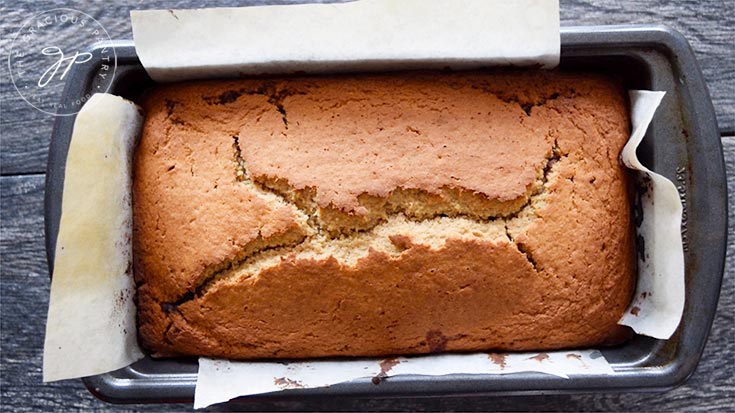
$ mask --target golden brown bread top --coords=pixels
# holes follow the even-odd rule
[[[471,299],[436,300],[439,308],[456,309],[457,314],[409,313],[417,331],[404,328],[392,344],[371,344],[369,336],[359,339],[357,354],[423,351],[415,336],[428,325],[439,322],[445,330],[474,332],[457,339],[448,349],[559,347],[604,341],[628,302],[634,268],[625,173],[617,157],[628,135],[626,100],[618,83],[602,76],[553,72],[470,73],[416,73],[185,83],[155,88],[143,103],[148,114],[137,156],[134,193],[136,276],[139,283],[141,336],[159,354],[205,354],[236,357],[343,355],[344,331],[357,328],[389,328],[364,304],[354,304],[352,315],[361,314],[362,322],[337,322],[303,330],[299,307],[319,312],[343,302],[343,295],[367,295],[366,304],[407,312],[375,296],[401,278],[411,295],[400,289],[384,293],[409,305],[433,300],[431,291],[417,287],[415,274],[434,272],[424,279],[452,290],[466,284],[464,278],[476,280]],[[241,339],[257,322],[246,311],[279,312],[257,346]],[[499,341],[480,339],[479,325],[491,326]],[[464,271],[452,272],[453,258],[467,261]],[[472,308],[484,308],[482,318],[466,316]],[[474,251],[474,258],[457,256],[462,251]],[[367,287],[355,282],[376,277]],[[503,337],[516,336],[512,346]],[[288,330],[291,338],[278,337]]]
[[[463,78],[459,81],[436,81],[434,76],[386,77],[317,80],[293,82],[283,86],[288,93],[282,104],[287,125],[278,130],[254,130],[249,125],[243,126],[241,144],[244,161],[253,177],[275,177],[288,182],[296,189],[316,188],[316,205],[360,213],[362,209],[357,197],[363,195],[385,198],[396,188],[415,189],[436,195],[443,188],[458,188],[503,202],[526,196],[552,146],[551,139],[526,126],[524,121],[527,116],[519,105],[505,103],[495,95],[484,90],[482,79]]]

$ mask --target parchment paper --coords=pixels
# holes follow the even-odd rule
[[[417,357],[402,357],[383,359],[369,359],[338,361],[312,361],[289,363],[275,363],[271,362],[247,363],[205,358],[200,358],[194,408],[201,408],[247,394],[258,394],[288,389],[322,387],[369,376],[376,385],[384,378],[400,375],[499,374],[506,374],[529,371],[543,372],[565,378],[577,374],[599,375],[612,373],[612,369],[598,350],[577,350],[566,352],[489,354],[484,353],[470,354],[451,354]]]
[[[122,368],[143,357],[137,345],[133,281],[131,268],[132,252],[131,246],[132,220],[131,197],[131,156],[142,122],[142,115],[134,104],[119,97],[107,94],[94,94],[78,114],[75,122],[67,158],[60,224],[56,249],[45,340],[43,367],[43,381],[51,381],[93,375]]]
[[[642,217],[635,217],[640,223],[638,230],[638,281],[636,294],[627,311],[618,323],[632,327],[637,333],[661,339],[669,339],[679,325],[683,311],[685,298],[684,262],[681,231],[682,207],[678,192],[673,182],[662,176],[651,171],[640,163],[636,155],[636,151],[658,107],[666,92],[630,91],[632,134],[621,155],[622,160],[630,168],[641,171],[638,175],[639,189],[638,211],[642,211]]]
[[[214,9],[131,11],[131,18],[136,51],[148,74],[156,81],[173,81],[185,79],[222,77],[269,72],[303,72],[348,70],[356,67],[362,70],[421,68],[465,68],[483,65],[540,65],[549,69],[558,65],[560,44],[558,0],[361,0],[349,3],[311,4]]]

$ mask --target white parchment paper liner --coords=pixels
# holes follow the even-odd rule
[[[403,374],[440,375],[460,373],[469,374],[505,374],[523,371],[536,371],[564,377],[589,374],[611,373],[612,369],[599,352],[592,350],[563,352],[533,353],[438,355],[383,360],[361,359],[346,361],[307,361],[291,363],[239,362],[201,358],[195,401],[195,407],[202,407],[239,396],[295,388],[320,387],[365,377],[384,377]],[[151,77],[164,81],[259,72],[304,70],[304,61],[315,62],[314,71],[325,66],[318,62],[335,63],[334,50],[315,47],[306,55],[279,60],[278,56],[269,55],[270,61],[252,54],[237,55],[240,61],[232,60],[231,49],[257,41],[239,36],[234,43],[212,35],[208,25],[222,23],[228,14],[249,21],[248,12],[262,18],[274,19],[306,6],[275,7],[237,9],[217,9],[204,11],[199,25],[195,24],[199,11],[136,12],[132,14],[137,51]],[[678,325],[683,307],[683,255],[679,233],[681,205],[673,185],[670,181],[651,177],[651,188],[642,199],[643,222],[638,229],[638,236],[645,240],[636,296],[621,323],[633,327],[637,333],[667,339]],[[664,92],[631,92],[633,133],[623,157],[627,165],[649,176],[635,157],[635,151],[652,118]],[[370,67],[371,62],[405,61],[395,48],[394,55],[385,55],[379,48],[370,50],[377,55],[339,55],[346,67]],[[159,21],[163,27],[172,23],[167,16],[187,24],[188,36],[178,31],[167,36],[189,39],[199,36],[210,39],[211,44],[199,42],[176,45],[161,41],[160,36],[166,36],[165,29],[154,28]],[[558,61],[558,3],[528,0],[519,3],[523,6],[516,13],[525,14],[524,8],[554,3],[555,45],[555,56],[547,60],[545,53],[534,52],[541,65],[551,66]],[[52,360],[61,367],[53,379],[69,378],[104,372],[82,362],[77,367],[64,369],[60,360]],[[213,49],[208,56],[218,63],[201,64],[199,54],[189,51],[187,46]],[[68,300],[66,311],[95,313],[95,308]],[[371,0],[372,13],[387,13],[389,6],[387,0]],[[461,57],[454,49],[463,49],[463,43],[452,43],[454,52],[447,57],[478,63],[470,56]],[[127,328],[125,341],[131,344],[131,354],[136,354],[135,330]],[[442,9],[445,14],[454,14],[460,7],[453,1],[453,6]],[[113,354],[121,349],[102,346],[98,351]],[[128,301],[126,314],[134,313],[134,303]],[[436,61],[443,61],[441,51],[432,52]],[[446,34],[446,28],[432,25],[432,30]],[[52,296],[66,293],[52,285]],[[317,7],[355,7],[355,3]],[[161,55],[179,57],[175,60],[154,58]],[[299,24],[305,24],[295,12],[292,16]],[[467,0],[468,4],[478,7],[478,0]],[[430,3],[447,4],[444,0],[431,0]],[[77,356],[85,352],[84,346],[79,346]],[[481,61],[487,62],[493,59],[486,54]],[[117,319],[109,318],[109,325],[115,325]],[[98,333],[102,338],[107,330],[101,329]],[[247,53],[264,52],[257,48]],[[168,46],[163,48],[156,46],[157,42]],[[420,61],[431,62],[424,55]],[[311,43],[320,37],[310,36]],[[410,1],[414,8],[420,2]],[[248,36],[258,34],[247,30]],[[515,45],[521,50],[527,45]],[[495,5],[503,2],[487,1]],[[134,293],[131,282],[129,293]]]
[[[627,311],[619,322],[634,329],[637,333],[661,339],[669,339],[679,325],[684,308],[685,294],[684,261],[681,231],[682,212],[683,208],[675,185],[668,179],[649,170],[637,159],[636,152],[658,107],[666,92],[638,91],[630,91],[632,135],[623,150],[621,157],[627,167],[641,172],[637,176],[639,183],[639,207],[636,211],[642,211],[642,217],[635,217],[640,224],[637,230],[638,270],[638,280],[636,293]]]
[[[132,250],[131,159],[143,117],[136,105],[120,97],[108,94],[94,94],[78,113],[74,126],[66,164],[61,216],[56,248],[45,339],[43,365],[43,381],[51,381],[100,374],[127,366],[143,357],[137,343],[134,295],[135,291],[131,270]]]
[[[199,358],[199,368],[194,407],[201,408],[242,396],[291,389],[322,387],[370,376],[377,385],[382,378],[404,375],[497,374],[508,374],[520,372],[542,372],[564,378],[577,374],[601,375],[613,373],[612,369],[600,352],[595,350],[576,350],[563,352],[488,354],[484,353],[468,354],[450,354],[382,359],[363,359],[339,361],[323,361],[319,360],[288,363],[266,362],[242,362],[205,358]]]
[[[547,68],[555,67],[559,62],[560,42],[558,0],[361,0],[347,3],[311,4],[212,9],[132,11],[131,16],[136,52],[149,75],[159,82],[198,78],[228,77],[269,72],[309,72],[349,70],[355,68],[362,70],[451,67],[456,69],[492,65],[540,65]]]

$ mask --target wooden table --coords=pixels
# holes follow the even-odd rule
[[[34,109],[20,98],[10,81],[8,67],[3,59],[2,69],[0,127],[1,134],[0,176],[0,237],[2,317],[1,372],[2,411],[37,411],[90,409],[116,411],[154,411],[191,410],[189,404],[142,406],[109,405],[95,399],[77,379],[43,385],[41,381],[42,349],[48,298],[49,280],[44,246],[43,217],[44,174],[53,118]],[[307,403],[291,402],[274,405],[244,404],[214,407],[220,409],[281,410],[285,409],[356,410],[588,410],[651,411],[674,410],[699,411],[733,411],[735,406],[735,251],[731,246],[728,251],[726,272],[717,314],[703,357],[697,370],[685,385],[665,393],[590,394],[586,395],[406,400],[325,400]],[[601,0],[561,0],[562,25],[624,24],[629,23],[665,23],[680,31],[690,41],[706,78],[718,117],[727,167],[730,198],[729,235],[735,232],[735,71],[735,1],[702,2],[693,0],[657,1],[623,0],[613,2]],[[128,13],[134,8],[193,8],[205,3],[200,1],[141,1],[125,0],[113,2],[76,1],[68,6],[94,16],[107,30],[113,39],[132,39]],[[9,1],[2,4],[1,42],[4,60],[13,36],[24,20],[37,13],[62,6],[52,1]],[[209,1],[209,6],[224,6],[239,3],[235,1]],[[70,45],[76,39],[57,39]],[[251,1],[258,5],[266,1]]]

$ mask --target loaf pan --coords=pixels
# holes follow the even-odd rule
[[[567,27],[561,30],[561,68],[615,73],[623,79],[628,89],[662,90],[668,92],[638,152],[645,164],[673,181],[679,189],[685,212],[682,228],[686,268],[686,305],[681,323],[676,333],[667,341],[637,335],[622,346],[601,350],[614,369],[614,374],[577,376],[566,379],[538,373],[523,373],[502,375],[401,376],[389,378],[377,385],[367,378],[324,388],[291,390],[237,399],[241,401],[265,401],[306,400],[331,396],[350,397],[412,397],[513,394],[551,394],[602,391],[645,391],[670,389],[682,383],[693,373],[700,358],[715,314],[724,267],[726,248],[727,210],[726,180],[722,149],[713,107],[700,70],[688,43],[682,35],[666,26],[640,26]],[[196,382],[197,362],[195,358],[158,360],[147,358],[114,372],[83,378],[84,383],[93,394],[106,401],[124,403],[192,401]],[[74,122],[73,117],[57,117],[50,145],[45,197],[45,222],[47,257],[51,273],[60,217],[65,161]],[[153,84],[139,62],[132,42],[118,42],[115,46],[119,65],[109,91],[135,101],[145,89]],[[92,64],[72,66],[63,96],[63,102],[71,102],[97,88],[102,61]]]

